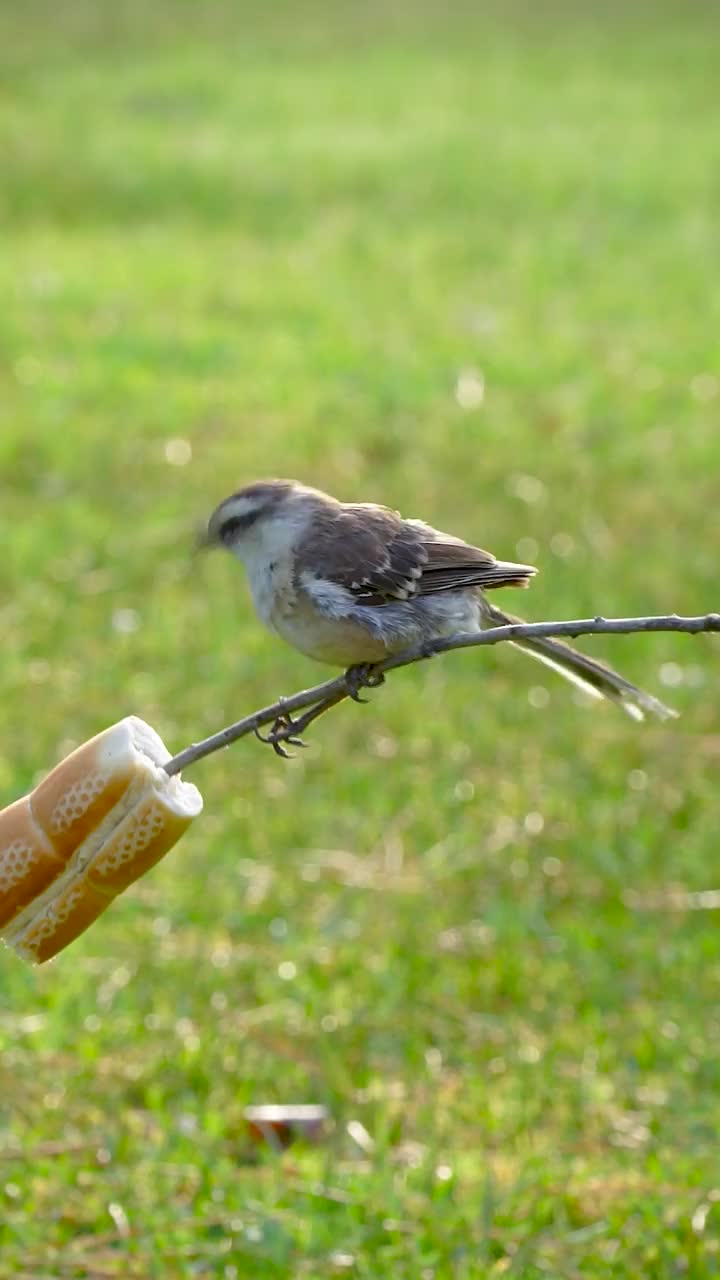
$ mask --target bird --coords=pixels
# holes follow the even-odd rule
[[[268,479],[252,483],[223,499],[214,509],[199,539],[203,548],[223,547],[245,566],[256,613],[267,628],[312,660],[347,669],[352,692],[358,693],[351,677],[359,672],[362,685],[371,683],[372,667],[402,650],[460,632],[472,632],[523,621],[490,603],[487,593],[503,587],[526,588],[538,570],[534,566],[496,559],[492,553],[439,530],[420,519],[406,519],[388,507],[369,502],[343,503],[321,490],[290,479]],[[580,652],[564,642],[554,638],[521,638],[511,642],[596,698],[609,699],[637,721],[649,714],[665,719],[676,713],[603,663]]]

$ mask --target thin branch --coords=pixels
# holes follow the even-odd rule
[[[461,633],[411,647],[373,666],[366,679],[360,679],[359,687],[374,687],[385,673],[453,650],[492,645],[512,640],[566,637],[599,634],[631,634],[653,632],[680,632],[691,634],[720,631],[720,613],[711,613],[703,616],[687,617],[671,615],[636,618],[607,619],[602,617],[561,622],[519,623],[493,627],[481,632]],[[314,720],[347,698],[357,696],[358,683],[344,674],[260,709],[198,743],[194,743],[174,757],[165,766],[165,771],[172,776],[199,760],[268,725],[274,726],[264,740],[276,747],[295,738]],[[293,714],[304,710],[303,716],[293,720]]]

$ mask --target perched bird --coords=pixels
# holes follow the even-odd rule
[[[404,519],[390,508],[370,503],[342,503],[323,492],[291,480],[273,479],[250,485],[223,500],[212,513],[201,544],[224,547],[246,566],[256,612],[266,626],[301,652],[318,661],[350,669],[373,664],[412,645],[448,635],[521,621],[490,604],[485,593],[501,587],[526,587],[537,570],[531,566],[498,560],[495,556],[416,519]],[[521,639],[514,643],[591,694],[612,700],[637,720],[649,712],[663,718],[675,713],[602,663],[555,639]]]

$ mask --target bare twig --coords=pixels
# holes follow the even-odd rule
[[[374,687],[385,673],[453,650],[497,644],[506,641],[601,634],[629,634],[653,632],[681,632],[689,634],[720,631],[720,613],[693,617],[671,615],[636,618],[608,619],[601,617],[561,622],[519,623],[494,627],[481,632],[461,633],[409,648],[372,667],[365,679],[360,679],[360,686]],[[260,709],[202,741],[191,745],[168,762],[164,768],[169,775],[177,774],[199,760],[251,733],[257,733],[263,726],[272,725],[270,732],[262,739],[278,750],[283,742],[292,742],[313,721],[345,699],[357,695],[358,681],[344,674]],[[305,713],[294,720],[294,713],[300,711]]]

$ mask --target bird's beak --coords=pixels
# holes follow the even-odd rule
[[[216,539],[212,537],[206,524],[201,524],[196,527],[194,550],[196,556],[204,552],[214,549],[217,545]]]

